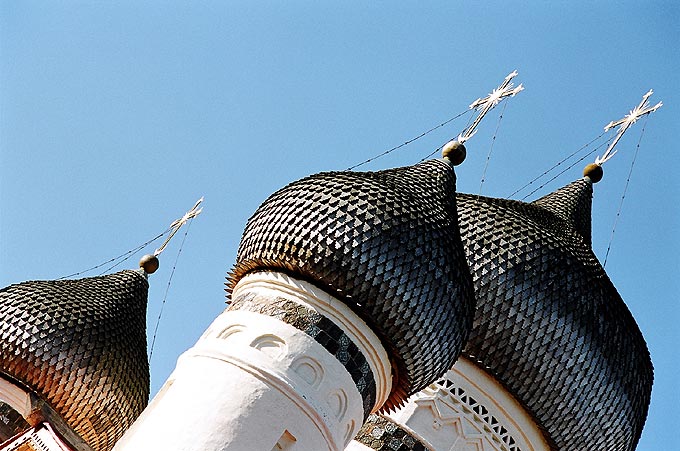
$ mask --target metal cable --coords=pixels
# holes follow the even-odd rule
[[[466,110],[426,131],[417,136],[402,143],[375,156],[355,165],[345,169],[349,171],[355,169],[390,153],[415,141],[440,128],[457,119],[463,115],[469,112],[471,110]]]
[[[181,253],[189,231],[189,230],[194,219],[190,219],[188,225],[186,229],[175,260],[169,277],[159,313],[155,326],[149,353],[148,360],[150,364],[152,357],[158,331],[164,308],[166,304],[169,291],[172,279],[176,269],[178,260]]]
[[[627,192],[632,173],[637,157],[639,151],[642,138],[647,124],[647,120],[648,116],[646,116],[645,122],[644,122],[632,161],[619,205],[618,209],[612,229],[603,264],[603,268],[606,267],[607,262],[617,225],[621,214],[622,208]]]
[[[504,102],[503,107],[500,114],[498,119],[497,124],[487,156],[483,172],[480,183],[479,194],[481,196],[483,185],[485,181],[487,171],[495,142],[496,138],[505,110],[507,106],[507,102]]]

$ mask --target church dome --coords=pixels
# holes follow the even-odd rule
[[[477,305],[472,332],[463,352],[502,383],[534,417],[554,450],[626,451],[635,449],[646,418],[653,379],[653,370],[648,349],[637,324],[591,249],[590,223],[592,184],[587,177],[532,203],[458,194],[461,234],[472,276],[477,299]]]
[[[146,353],[146,310],[148,283],[142,272],[128,270],[109,275],[78,280],[32,281],[11,285],[0,290],[0,334],[2,338],[0,349],[0,376],[19,384],[38,396],[63,418],[67,425],[95,451],[109,451],[147,404],[149,393],[149,371]]]
[[[397,406],[409,395],[422,389],[451,367],[468,336],[474,304],[470,275],[460,239],[455,198],[455,174],[451,165],[442,160],[432,160],[412,166],[376,172],[333,172],[317,174],[292,183],[274,194],[263,203],[248,222],[239,248],[236,265],[229,277],[229,292],[246,273],[262,270],[278,270],[308,281],[340,299],[362,318],[381,339],[391,357],[394,370],[393,390],[385,407]]]

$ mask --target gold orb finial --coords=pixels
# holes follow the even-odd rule
[[[461,164],[465,160],[466,156],[466,150],[465,146],[461,143],[454,139],[445,144],[442,148],[442,157],[450,161],[452,165],[456,166]]]
[[[586,166],[583,171],[583,176],[589,178],[592,183],[597,183],[602,179],[603,175],[603,170],[601,164],[591,163]]]
[[[153,255],[148,254],[143,256],[140,260],[139,265],[147,274],[153,274],[159,267],[159,261],[157,257]]]

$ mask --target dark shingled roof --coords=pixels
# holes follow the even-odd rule
[[[451,367],[468,335],[474,302],[470,276],[460,239],[455,201],[455,174],[452,167],[443,161],[433,160],[412,166],[376,172],[337,172],[317,174],[293,183],[275,193],[261,205],[247,224],[240,246],[235,267],[229,277],[229,292],[245,273],[265,269],[280,270],[313,283],[341,299],[370,325],[386,346],[395,367],[393,390],[386,407],[400,404],[406,396],[422,389]]]
[[[76,280],[46,281],[31,281],[9,286],[0,291],[0,372],[23,384],[47,402],[94,451],[109,451],[147,404],[149,393],[149,371],[146,352],[146,310],[148,283],[144,275],[137,271],[124,271],[110,275]]]
[[[592,184],[584,178],[533,203],[458,194],[458,203],[461,234],[472,274],[477,300],[477,307],[472,331],[464,352],[499,380],[533,415],[554,449],[565,451],[616,451],[633,450],[638,442],[647,414],[653,379],[653,370],[648,350],[637,324],[592,251],[590,244],[590,219]]]

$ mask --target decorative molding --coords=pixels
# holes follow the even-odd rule
[[[270,449],[275,441],[269,442],[273,429],[288,429],[297,439],[296,448],[313,442],[312,449],[340,451],[344,445],[341,441],[345,434],[345,425],[355,417],[361,419],[361,399],[349,376],[343,371],[341,365],[310,337],[294,327],[275,318],[246,311],[224,311],[213,323],[194,346],[180,356],[175,371],[138,421],[116,445],[114,450],[162,449],[171,450],[208,450],[216,443],[227,443],[233,440],[245,440],[253,445],[253,449]],[[329,411],[324,398],[338,384],[352,389],[353,407],[344,421],[338,421]],[[232,428],[220,427],[222,418],[240,418],[233,413],[242,410],[252,418],[258,418],[257,411],[261,411],[263,416],[271,415],[273,409],[281,414],[276,424],[268,423],[264,431],[258,422],[244,423]],[[288,344],[287,354],[274,358],[252,346],[261,336],[277,336]],[[314,388],[297,370],[301,366],[323,368],[325,377],[319,377]],[[216,410],[225,409],[228,413],[218,417],[199,400],[204,397],[209,397]],[[188,422],[177,417],[176,411],[202,412]],[[262,383],[268,388],[254,393],[253,388],[261,389]],[[233,393],[234,382],[241,392]],[[218,441],[210,441],[221,435]]]
[[[329,394],[327,398],[327,403],[331,409],[331,411],[335,416],[339,421],[344,417],[347,410],[348,399],[345,391],[341,389],[338,389]]]
[[[3,401],[8,404],[20,414],[24,417],[27,417],[31,412],[31,402],[29,393],[14,383],[10,382],[0,375],[0,401]]]
[[[73,451],[70,447],[59,438],[49,423],[42,423],[10,441],[3,444],[3,450],[10,451],[30,450],[41,451]]]
[[[434,411],[440,419],[450,423],[452,419],[459,420],[465,419],[477,426],[480,434],[485,435],[492,442],[499,444],[498,451],[525,451],[518,445],[516,440],[498,418],[489,412],[487,408],[463,389],[447,378],[443,378],[431,385],[424,393],[428,392],[436,387],[433,394],[429,396],[426,395],[416,401],[417,405],[432,400],[435,407]],[[481,440],[472,433],[470,437],[466,436],[465,430],[461,428],[461,435],[467,440],[474,440],[477,448],[483,450],[484,446]]]
[[[257,278],[245,277],[234,289],[230,306],[216,318],[193,347],[181,355],[170,379],[173,385],[160,392],[134,425],[114,447],[117,451],[147,449],[184,450],[250,449],[271,450],[273,446],[289,445],[279,441],[284,430],[296,438],[292,448],[334,451],[342,451],[360,428],[369,411],[376,406],[376,385],[389,394],[391,381],[378,375],[390,374],[390,362],[380,340],[349,309],[344,316],[344,304],[319,290],[313,289],[294,279],[275,274],[258,274]],[[188,412],[179,417],[176,412]]]
[[[295,437],[286,429],[282,435],[273,448],[272,451],[289,451],[294,446],[297,441]]]
[[[216,334],[217,338],[225,340],[229,338],[233,335],[242,332],[245,328],[246,326],[239,324],[234,324],[228,326],[220,332]]]
[[[361,348],[331,319],[309,307],[267,291],[262,293],[257,290],[240,290],[238,285],[228,312],[245,311],[269,316],[290,325],[303,332],[320,344],[328,353],[336,358],[338,362],[344,366],[354,382],[363,400],[364,420],[376,406],[376,379],[372,371],[371,366]],[[275,344],[267,342],[262,345],[271,348]],[[270,337],[269,341],[274,339]]]
[[[508,390],[504,387],[491,375],[470,360],[461,356],[445,377],[463,389],[475,399],[485,405],[494,416],[502,420],[503,424],[510,432],[521,448],[525,451],[547,451],[551,449],[536,421]]]
[[[296,359],[291,365],[291,369],[296,373],[312,387],[317,389],[324,377],[324,370],[322,365],[315,359],[308,356],[304,356]]]
[[[193,366],[192,360],[196,358],[205,358],[223,361],[260,380],[275,390],[285,395],[315,426],[324,438],[329,450],[336,450],[337,436],[344,434],[344,430],[338,432],[336,428],[348,422],[348,418],[337,419],[329,410],[327,397],[335,385],[342,382],[336,378],[342,368],[341,364],[326,352],[322,346],[305,333],[275,317],[268,316],[245,310],[230,310],[222,313],[210,327],[213,332],[204,334],[195,345],[180,356],[174,376],[183,378],[182,373]],[[272,343],[271,337],[275,337],[282,342],[290,344],[286,348],[286,354],[264,352],[254,346],[264,341]],[[357,418],[361,419],[361,399],[350,376],[342,371],[343,378],[355,392]],[[323,357],[318,354],[320,351],[327,355]],[[314,375],[307,369],[317,371]],[[227,338],[216,338],[225,334]],[[217,331],[230,331],[227,334]],[[230,326],[235,323],[236,329]]]
[[[262,352],[274,360],[279,360],[286,352],[286,344],[284,339],[273,334],[266,334],[264,335],[260,335],[251,342],[250,346]]]
[[[269,293],[274,296],[283,296],[328,318],[347,335],[351,341],[357,345],[366,359],[375,380],[375,402],[370,411],[372,413],[376,412],[387,400],[392,390],[392,369],[389,357],[380,340],[365,322],[346,305],[326,292],[309,283],[276,271],[259,271],[245,276],[239,281],[232,294],[232,299],[236,299],[240,292],[256,291],[260,293]]]
[[[354,419],[352,419],[346,426],[346,428],[344,438],[344,443],[350,443],[352,439],[354,434],[356,433],[356,423]]]
[[[52,434],[60,444],[58,450],[67,449],[64,443],[68,443],[68,450],[85,451],[92,451],[91,447],[68,425],[62,416],[43,400],[36,395],[14,381],[10,377],[3,374],[0,378],[0,436],[6,438],[8,433],[11,437],[43,436],[45,434]],[[58,430],[58,436],[53,433]]]
[[[445,376],[414,396],[402,409],[388,415],[396,422],[411,430],[434,450],[443,451],[546,451],[550,449],[533,419],[502,386],[484,371],[465,358],[461,358]]]

